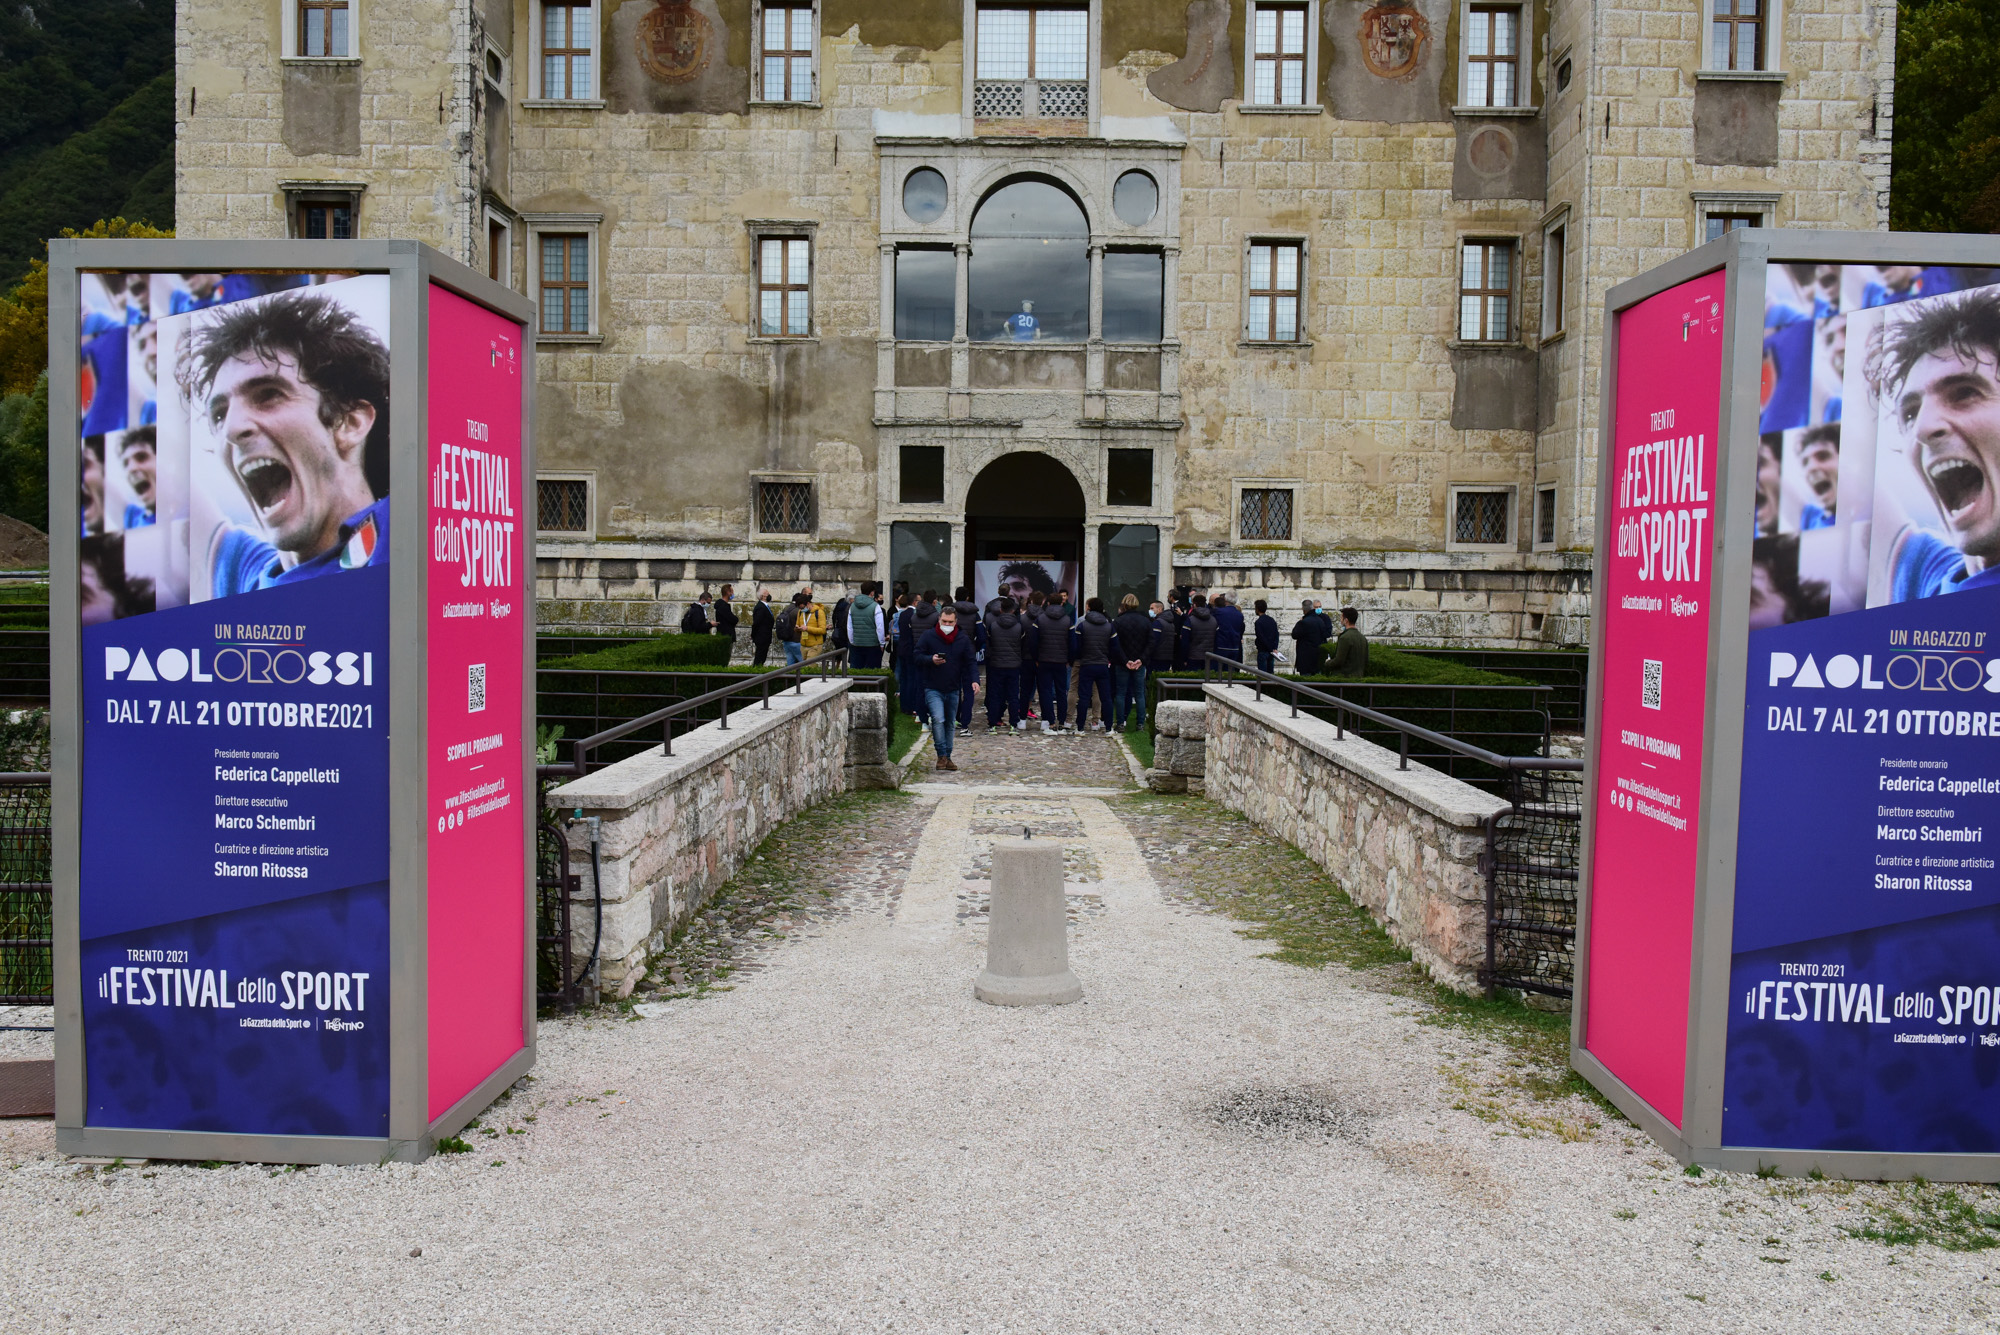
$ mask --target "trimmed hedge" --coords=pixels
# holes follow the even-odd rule
[[[726,667],[733,643],[723,636],[682,634],[675,632],[635,642],[628,642],[543,664],[540,671],[558,671],[564,669],[608,671],[662,671],[689,668]]]

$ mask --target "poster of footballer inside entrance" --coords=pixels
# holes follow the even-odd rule
[[[1579,1066],[1615,1097],[1640,1098],[1684,1160],[1863,1176],[2000,1177],[2000,248],[1991,239],[1817,236],[1802,257],[1796,234],[1755,232],[1717,249],[1736,262],[1617,309],[1608,550],[1600,550],[1599,685],[1592,739],[1584,994],[1577,1003]],[[1758,313],[1715,334],[1699,369],[1675,364],[1705,334],[1661,315],[1664,302],[1699,315],[1712,292],[1715,310]],[[1649,520],[1637,501],[1705,507],[1709,527],[1684,565],[1678,520]],[[1688,412],[1696,425],[1692,481],[1685,474]]]
[[[531,1047],[523,829],[533,807],[524,706],[531,625],[523,427],[526,368],[520,300],[429,252],[370,269],[381,243],[286,243],[287,268],[194,272],[216,245],[145,242],[177,266],[77,267],[76,530],[76,588],[78,775],[74,917],[80,1085],[79,1133],[167,1132],[200,1158],[369,1159],[423,1145],[426,1129]],[[421,601],[396,593],[392,556],[424,564]],[[395,869],[403,841],[423,847],[421,879]],[[399,769],[410,793],[424,809],[391,802]],[[422,745],[398,751],[397,723]]]

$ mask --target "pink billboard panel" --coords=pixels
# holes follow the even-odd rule
[[[526,565],[529,520],[520,514],[524,359],[520,326],[434,284],[429,292],[427,449],[429,453],[428,696],[428,808],[429,1114],[440,1116],[525,1045],[523,1015],[525,940],[523,822],[529,819],[534,796],[523,762],[523,617],[530,615]]]
[[[1619,313],[1613,432],[1603,466],[1613,469],[1604,611],[1599,633],[1601,676],[1594,818],[1585,1047],[1677,1129],[1682,1123],[1686,1049],[1713,556],[1719,545],[1715,527],[1725,280],[1720,270],[1679,285]]]

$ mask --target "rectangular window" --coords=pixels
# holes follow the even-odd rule
[[[511,284],[511,230],[506,221],[489,214],[487,227],[488,263],[488,277],[503,284]]]
[[[1289,488],[1245,488],[1241,493],[1239,536],[1242,541],[1292,541],[1294,491]]]
[[[1518,6],[1473,5],[1468,16],[1466,38],[1466,62],[1467,104],[1476,107],[1508,107],[1517,105],[1521,12]]]
[[[807,534],[813,531],[812,483],[803,481],[759,481],[757,485],[759,530],[766,533]]]
[[[1003,119],[1036,116],[1082,119],[1088,116],[1088,10],[1080,7],[1025,7],[980,6],[976,24],[974,116]]]
[[[951,524],[942,522],[898,522],[891,525],[890,568],[891,594],[904,593],[918,594],[927,589],[948,589],[951,584]]]
[[[957,268],[956,255],[948,248],[903,248],[896,251],[894,333],[897,339],[947,341],[954,337]]]
[[[1714,241],[1735,230],[1763,225],[1763,216],[1759,213],[1707,213],[1705,217],[1705,228],[1704,241]]]
[[[1512,295],[1515,243],[1511,241],[1467,241],[1463,248],[1460,291],[1459,339],[1469,342],[1505,342],[1512,337]]]
[[[541,332],[549,334],[590,334],[590,276],[589,236],[585,234],[543,234],[539,235]]]
[[[1114,448],[1109,450],[1106,483],[1106,504],[1113,506],[1149,507],[1153,504],[1154,452],[1149,449],[1126,449]]]
[[[349,31],[350,11],[348,0],[298,0],[299,56],[313,58],[344,58],[350,55]]]
[[[1565,324],[1566,288],[1566,226],[1551,228],[1545,235],[1544,259],[1543,312],[1543,335],[1546,339],[1564,331]]]
[[[1143,608],[1157,596],[1159,569],[1159,528],[1150,524],[1104,524],[1099,529],[1097,594],[1103,599],[1109,615],[1114,615],[1124,596],[1132,594]]]
[[[1253,242],[1249,251],[1246,338],[1255,341],[1298,341],[1301,337],[1300,309],[1302,292],[1302,245],[1297,242]]]
[[[587,0],[544,0],[541,34],[542,81],[541,97],[550,100],[588,100],[594,98],[593,57],[593,8]]]
[[[779,6],[766,3],[764,7],[761,34],[761,98],[768,101],[811,102],[815,96],[813,74],[813,10],[810,4]]]
[[[1764,69],[1764,50],[1765,0],[1712,0],[1711,57],[1715,69],[1758,71]]]
[[[1555,544],[1556,524],[1556,488],[1547,486],[1537,492],[1537,533],[1536,540],[1539,545],[1547,546]]]
[[[1454,493],[1453,543],[1467,545],[1495,546],[1507,544],[1510,493],[1505,490],[1459,490]]]
[[[567,532],[587,532],[590,528],[589,499],[589,483],[580,479],[537,479],[538,507],[538,527],[544,531]]]
[[[1306,5],[1278,5],[1258,3],[1252,8],[1252,104],[1264,106],[1303,106],[1306,102],[1309,11]]]
[[[1102,338],[1107,342],[1153,344],[1162,341],[1164,255],[1157,251],[1107,251],[1103,258]]]
[[[942,504],[945,498],[945,452],[943,446],[902,446],[899,450],[899,502],[906,504]]]
[[[350,202],[300,202],[297,206],[297,237],[313,239],[351,239],[354,235],[354,209]]]
[[[807,238],[778,238],[759,238],[757,274],[758,296],[758,334],[763,337],[807,337],[810,333],[811,241]]]

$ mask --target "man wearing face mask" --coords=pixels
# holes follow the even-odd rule
[[[389,357],[379,338],[345,307],[304,290],[222,309],[218,319],[194,332],[179,371],[189,400],[202,406],[234,479],[259,519],[263,534],[226,524],[214,530],[207,553],[213,597],[224,597],[364,566],[386,565],[389,559]]]

